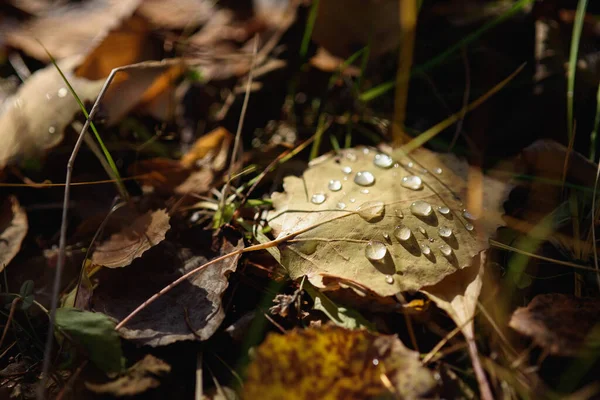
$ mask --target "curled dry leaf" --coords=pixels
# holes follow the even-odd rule
[[[206,340],[211,337],[226,316],[222,306],[222,297],[228,286],[228,275],[236,270],[239,256],[224,259],[202,270],[159,298],[142,311],[118,332],[124,337],[143,345],[162,346],[183,340]],[[233,252],[243,247],[243,240],[233,243],[227,241],[223,244],[219,254],[209,256],[205,253],[196,253],[189,248],[177,248],[171,243],[166,241],[150,250],[148,256],[138,259],[128,268],[102,271],[98,274],[99,286],[95,289],[92,301],[94,307],[119,320],[125,318],[129,313],[155,293],[184,274],[217,256]]]
[[[154,211],[150,211],[136,218],[131,225],[127,226],[120,232],[112,235],[109,239],[98,246],[95,250],[92,256],[92,263],[111,268],[122,267],[130,265],[134,259],[142,256],[142,254],[165,239],[165,236],[170,227],[169,220],[170,218],[166,210],[161,209]]]
[[[565,356],[575,356],[579,354],[597,323],[600,318],[600,300],[590,298],[579,298],[568,295],[555,293],[538,295],[525,307],[518,308],[512,315],[509,326],[524,335],[531,337],[536,344],[554,355]],[[597,344],[597,338],[594,338],[595,344]]]
[[[160,385],[160,377],[170,373],[171,369],[170,365],[162,360],[151,355],[147,354],[143,359],[139,361],[122,373],[115,379],[105,383],[97,383],[85,382],[86,389],[98,394],[108,394],[119,397],[124,396],[133,396],[144,392],[149,389],[155,388]]]
[[[458,271],[446,277],[440,282],[433,286],[425,287],[421,289],[436,305],[447,313],[461,330],[467,342],[467,346],[473,365],[476,377],[479,385],[482,399],[492,400],[493,396],[480,361],[476,344],[473,320],[478,300],[482,287],[485,262],[485,252],[481,252],[478,262],[471,266]]]
[[[7,43],[23,50],[30,55],[41,60],[50,61],[45,49],[38,43],[39,39],[53,57],[57,59],[86,54],[112,29],[118,25],[122,19],[131,15],[139,5],[140,0],[97,0],[95,1],[71,2],[62,6],[50,8],[37,17],[23,24],[17,24],[14,29],[10,29],[5,33]]]
[[[51,64],[45,68],[36,72],[18,89],[17,93],[6,100],[0,109],[0,170],[8,164],[41,155],[62,141],[65,128],[71,123],[75,115],[80,111],[80,107],[67,88],[55,66]],[[72,57],[57,63],[65,76],[83,102],[94,100],[99,92],[104,81],[92,81],[75,77],[71,71],[80,63],[80,57]]]
[[[22,243],[28,231],[28,221],[26,213],[20,206],[15,196],[10,196],[2,204],[0,210],[0,272],[4,269],[16,255],[19,251]]]
[[[313,162],[300,178],[291,176],[284,179],[285,193],[276,193],[272,196],[274,209],[269,216],[269,223],[278,238],[289,237],[280,247],[282,264],[293,279],[306,275],[315,286],[323,288],[327,283],[333,286],[333,279],[371,290],[382,296],[389,296],[401,291],[414,290],[437,283],[447,276],[471,264],[472,257],[488,247],[488,237],[503,223],[501,217],[501,201],[505,195],[505,188],[499,184],[485,191],[483,215],[479,218],[464,210],[463,199],[467,189],[466,175],[469,167],[450,156],[443,157],[423,148],[394,158],[371,149],[348,149],[335,156],[327,155]]]
[[[436,384],[431,372],[421,364],[418,353],[406,348],[396,336],[377,335],[364,330],[349,330],[332,326],[325,326],[318,329],[313,328],[291,331],[284,335],[272,334],[257,348],[254,358],[248,368],[243,397],[249,399],[275,399],[288,398],[291,392],[298,399],[330,398],[334,399],[351,398],[375,398],[379,396],[392,395],[396,398],[419,399],[435,390]],[[386,377],[390,385],[385,387],[382,375]]]

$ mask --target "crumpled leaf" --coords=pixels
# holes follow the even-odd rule
[[[0,272],[4,269],[16,255],[19,251],[22,243],[28,231],[28,221],[26,213],[20,206],[16,197],[10,195],[2,204],[0,208]]]
[[[537,295],[526,307],[519,307],[513,314],[508,325],[522,334],[530,337],[539,346],[545,349],[551,354],[561,356],[577,356],[582,350],[582,345],[593,344],[597,345],[600,338],[596,337],[594,341],[590,341],[589,335],[600,319],[600,300],[592,298],[579,298],[564,294],[553,293]]]
[[[5,33],[7,43],[14,47],[22,49],[30,55],[44,61],[49,61],[48,55],[44,49],[36,40],[40,40],[53,57],[57,59],[86,54],[110,30],[118,25],[122,19],[132,15],[141,0],[97,0],[95,1],[72,2],[62,6],[55,6],[42,13],[37,17],[23,24],[17,24],[15,29],[10,29]]]
[[[392,395],[396,398],[418,399],[428,394],[435,388],[436,384],[431,372],[421,364],[418,353],[406,348],[396,336],[377,335],[364,330],[349,330],[329,325],[318,329],[313,328],[291,331],[283,335],[271,333],[256,350],[254,357],[247,371],[247,379],[244,385],[243,399],[275,399],[288,398],[292,393],[295,399],[319,399],[372,398],[382,395]],[[391,384],[389,390],[383,383],[382,374],[386,376]]]
[[[222,297],[228,286],[228,275],[236,270],[239,256],[228,258],[205,268],[162,296],[137,315],[124,327],[119,330],[120,335],[139,344],[154,346],[162,346],[183,340],[205,340],[211,337],[226,316],[222,306]],[[209,261],[208,257],[212,258],[235,251],[243,246],[243,241],[239,240],[236,244],[225,241],[218,254],[212,255],[207,254],[207,248],[201,253],[190,250],[198,248],[196,240],[189,248],[177,248],[170,242],[166,241],[150,250],[145,257],[137,259],[128,268],[101,271],[97,274],[100,284],[94,291],[92,302],[95,307],[120,321],[149,297],[187,272]]]
[[[62,141],[65,128],[72,122],[74,116],[81,111],[79,105],[68,90],[55,66],[51,64],[36,72],[20,86],[17,92],[3,103],[0,111],[0,169],[4,168],[7,164],[17,162],[27,158],[37,157],[58,144]],[[94,101],[104,81],[92,81],[75,77],[72,72],[73,68],[78,65],[81,59],[77,57],[70,57],[57,63],[80,98],[82,102]]]
[[[133,396],[144,392],[149,389],[158,387],[160,384],[160,377],[171,372],[171,366],[162,360],[151,355],[147,354],[143,359],[137,362],[122,373],[114,380],[104,383],[96,384],[98,383],[85,382],[86,389],[98,394],[109,394],[115,396]]]
[[[166,232],[170,229],[169,221],[170,217],[164,208],[154,211],[150,211],[136,218],[131,225],[125,227],[121,232],[114,234],[107,240],[99,245],[95,250],[92,256],[92,263],[111,268],[122,267],[130,265],[134,259],[142,256],[142,254],[165,239]]]
[[[358,288],[370,289],[381,296],[389,296],[401,291],[416,290],[436,283],[457,270],[470,265],[473,257],[488,247],[488,238],[503,222],[501,218],[501,202],[506,193],[505,187],[496,182],[491,190],[484,190],[484,211],[481,219],[472,222],[473,215],[463,213],[468,167],[451,156],[442,156],[424,149],[417,149],[409,156],[399,156],[397,162],[389,159],[389,168],[374,166],[374,160],[387,161],[386,156],[366,148],[345,150],[338,156],[326,155],[312,163],[301,178],[290,176],[284,179],[284,193],[274,193],[272,197],[274,209],[269,215],[269,223],[278,239],[290,237],[280,245],[281,261],[292,279],[306,275],[315,286],[322,288],[327,284],[334,289],[336,281]],[[371,261],[365,255],[370,242],[386,249],[382,261]],[[371,172],[374,177],[374,185],[362,186],[353,181],[359,172]],[[420,190],[412,190],[402,186],[402,179],[411,176],[422,180],[423,186]],[[430,216],[419,216],[411,211],[411,204],[422,200],[421,206],[432,206]],[[409,228],[411,233],[409,240],[400,240],[397,236],[399,226]],[[442,227],[452,229],[452,234],[445,238],[439,233]],[[352,173],[344,173],[344,168],[351,168]],[[452,250],[446,256],[442,251]],[[439,207],[449,207],[441,212]]]
[[[73,308],[58,308],[56,311],[56,326],[65,332],[87,350],[87,354],[90,360],[99,368],[106,372],[120,372],[123,366],[122,350],[119,336],[115,330],[116,325],[107,315],[100,313],[84,311]]]
[[[480,387],[482,399],[493,399],[486,376],[480,361],[476,344],[473,319],[483,282],[482,278],[484,273],[485,259],[485,252],[481,252],[478,261],[474,265],[451,274],[435,285],[427,287],[421,289],[436,305],[447,313],[461,330],[467,342],[468,350],[471,357],[476,377]]]

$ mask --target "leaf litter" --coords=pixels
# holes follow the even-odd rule
[[[528,352],[518,355],[503,335],[500,344],[474,320],[484,278],[494,280],[505,264],[488,247],[498,227],[504,226],[502,206],[510,186],[449,155],[420,148],[407,153],[384,146],[339,149],[342,130],[346,129],[346,142],[375,143],[352,128],[373,129],[386,138],[386,120],[379,121],[379,105],[357,105],[354,97],[379,78],[378,54],[391,48],[396,36],[353,54],[354,60],[330,59],[296,71],[298,46],[289,36],[310,38],[312,28],[302,14],[285,2],[254,2],[251,13],[237,5],[168,0],[164,1],[77,3],[53,7],[15,2],[9,9],[22,8],[21,21],[8,18],[13,48],[7,48],[10,66],[17,70],[20,53],[48,60],[33,37],[40,36],[84,101],[94,101],[99,86],[114,67],[183,54],[157,69],[132,69],[118,75],[101,104],[96,123],[128,180],[132,197],[125,220],[111,214],[104,224],[106,210],[75,213],[66,221],[68,263],[83,267],[80,284],[71,273],[62,283],[64,307],[59,309],[56,334],[62,345],[52,359],[62,361],[67,350],[72,364],[54,364],[64,375],[66,394],[78,380],[94,393],[118,396],[167,394],[173,378],[189,387],[189,373],[164,375],[196,362],[196,397],[230,394],[229,374],[247,382],[238,392],[245,397],[281,397],[297,387],[301,398],[380,395],[384,397],[516,397],[534,387],[547,393],[527,361]],[[40,228],[38,207],[60,208],[58,195],[31,200],[29,187],[4,198],[0,240],[0,262],[8,264],[4,304],[10,311],[2,342],[3,355],[41,347],[35,340],[47,299],[45,282],[20,279],[35,259],[29,253],[55,254],[56,222]],[[33,182],[17,168],[44,155],[51,167],[64,149],[56,147],[80,120],[69,93],[56,109],[47,106],[43,94],[66,94],[58,75],[50,66],[38,70],[21,85],[2,92],[1,130],[3,179]],[[536,298],[513,314],[510,325],[552,356],[580,357],[583,343],[593,339],[594,301],[557,295]],[[594,164],[567,148],[558,149],[551,143],[544,147],[536,143],[522,153],[528,173],[592,187]],[[225,174],[241,100],[254,61],[251,104],[241,138],[245,151],[232,166],[233,179]],[[327,121],[318,134],[330,139],[334,152],[312,161],[306,170],[294,145],[314,132],[314,121]],[[544,193],[534,180],[532,201],[520,203],[534,224],[553,207],[545,204],[536,209],[537,200],[561,201],[566,189],[560,186]],[[87,9],[96,6],[95,25],[81,18],[50,38],[46,29]],[[329,91],[344,115],[333,115],[330,100],[311,93],[323,76],[330,82]],[[573,248],[572,255],[587,255],[567,264],[576,266],[591,258],[576,241],[563,240],[558,250]],[[274,134],[262,119],[286,117],[290,135]],[[342,34],[338,43],[319,50],[338,54],[355,52]],[[591,291],[585,276],[575,275],[576,295]],[[332,29],[317,18],[314,39],[327,47],[318,33]],[[284,282],[273,260],[257,250],[268,250],[291,279]],[[589,228],[573,227],[587,241],[583,248],[590,250]],[[11,395],[30,390],[19,376]],[[263,336],[263,321],[284,334]],[[32,103],[32,110],[14,110],[20,98]],[[429,307],[428,300],[447,314],[458,328]],[[41,180],[55,178],[44,168],[32,173]],[[109,379],[86,375],[95,368],[108,372]],[[335,90],[351,92],[352,101],[342,102]],[[491,324],[499,334],[509,323],[502,319]],[[75,167],[89,178],[87,159]],[[290,172],[300,175],[284,178],[284,190],[279,194],[280,178]],[[252,359],[248,370],[233,355]],[[60,120],[54,136],[45,124]],[[582,215],[589,211],[585,196],[580,197]],[[44,258],[44,268],[52,272],[54,260]],[[359,33],[358,42],[370,40],[368,30]],[[4,358],[9,365],[21,365],[21,359]],[[531,287],[540,286],[535,275],[529,274]],[[250,57],[253,44],[260,43],[256,57]],[[78,198],[67,209],[84,207]],[[565,318],[574,330],[558,327]],[[312,44],[301,58],[312,58]],[[127,369],[125,359],[140,360]],[[465,63],[476,55],[465,50]],[[475,337],[486,343],[478,350]],[[465,341],[452,335],[461,330]],[[212,374],[212,384],[201,379]],[[422,361],[419,352],[429,352]]]

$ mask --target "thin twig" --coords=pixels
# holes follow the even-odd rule
[[[7,322],[4,328],[2,335],[0,339],[0,349],[2,346],[5,338],[12,321],[13,320],[15,311],[17,306],[22,299],[21,296],[17,297],[12,301],[10,310]]]
[[[256,35],[254,40],[253,53],[253,60],[248,75],[245,95],[234,141],[232,156],[229,167],[227,180],[224,187],[219,209],[223,210],[225,206],[225,202],[228,194],[233,174],[233,171],[239,150],[242,129],[245,117],[247,111],[253,78],[253,72],[255,67],[257,51],[258,51],[258,35]],[[224,213],[221,213],[220,219],[221,219]],[[219,225],[222,221],[220,220]]]

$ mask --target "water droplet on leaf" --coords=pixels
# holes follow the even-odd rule
[[[453,235],[452,229],[449,228],[445,226],[441,226],[438,230],[439,236],[443,238],[448,238]]]
[[[418,229],[421,234],[425,237],[427,238],[428,236],[427,231],[421,226],[419,226]]]
[[[404,215],[402,211],[398,209],[396,209],[394,210],[397,217],[402,219],[403,217],[404,219]]]
[[[360,192],[363,194],[368,194],[369,192],[369,190],[367,189],[362,189]]]
[[[394,282],[394,278],[390,275],[386,275],[385,279],[387,284],[393,284]]]
[[[415,215],[418,216],[426,217],[432,214],[432,207],[428,202],[420,200],[417,201],[413,202],[410,207],[411,212]]]
[[[342,171],[344,174],[348,174],[352,173],[352,168],[349,166],[344,166],[343,168],[342,166]]]
[[[446,257],[447,257],[451,256],[452,252],[452,248],[449,246],[445,244],[439,247],[440,252]]]
[[[448,215],[450,213],[450,209],[446,206],[440,206],[439,208],[438,206],[438,210],[441,214],[445,215]]]
[[[360,205],[356,210],[359,216],[364,220],[369,221],[380,218],[384,215],[385,210],[384,203],[380,201],[369,201],[371,202],[366,202]]]
[[[376,154],[373,161],[374,165],[380,168],[390,168],[393,164],[393,160],[389,155],[381,153],[377,153],[379,154]]]
[[[365,254],[366,258],[372,261],[381,261],[385,257],[387,253],[387,249],[384,243],[374,240],[370,240],[365,249]]]
[[[318,205],[323,203],[326,199],[326,195],[323,193],[314,193],[311,198],[311,202]]]
[[[406,176],[402,178],[401,182],[401,186],[413,190],[419,190],[424,186],[420,177],[413,175],[409,175],[411,176]]]
[[[373,185],[375,181],[375,177],[374,176],[371,172],[367,171],[360,171],[355,175],[354,180],[355,183],[361,186],[369,186]]]
[[[63,87],[58,90],[57,94],[59,98],[63,98],[68,94],[68,90],[65,88]]]
[[[475,220],[476,218],[475,216],[465,209],[463,211],[463,217],[466,219],[471,220]]]
[[[346,204],[342,202],[338,202],[336,206],[337,209],[344,210],[346,208]]]
[[[431,251],[430,247],[426,245],[421,245],[420,247],[423,254],[426,255],[430,255]]]
[[[436,167],[438,168],[435,168],[433,169],[434,173],[438,174],[438,175],[442,174],[443,171],[442,168]]]
[[[342,186],[342,183],[338,180],[330,180],[328,185],[328,189],[332,191],[337,191],[341,190]]]
[[[396,227],[394,231],[394,235],[399,241],[403,242],[407,241],[411,238],[412,234],[411,229],[405,226],[400,225]]]
[[[466,230],[468,231],[472,231],[474,230],[474,226],[470,223],[466,223],[465,226]]]
[[[350,198],[350,202],[353,203],[357,200],[353,198]]]
[[[56,132],[56,128],[54,126],[50,126],[48,129],[48,131],[50,134],[54,134]]]

